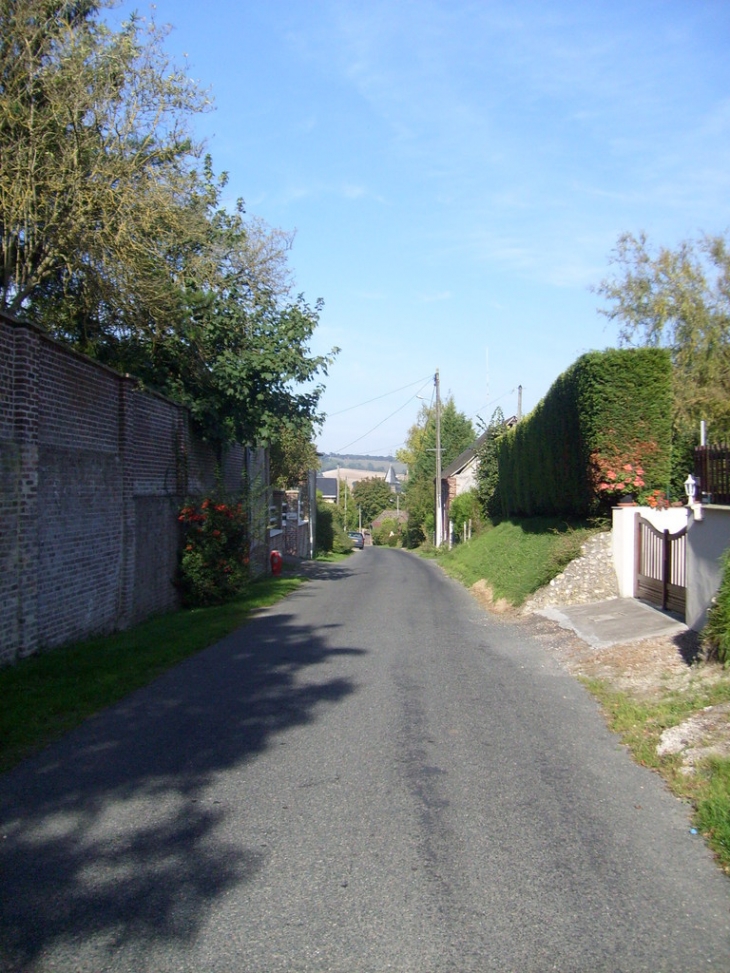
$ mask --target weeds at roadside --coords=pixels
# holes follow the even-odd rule
[[[582,677],[581,681],[601,705],[609,726],[629,749],[637,762],[660,773],[676,796],[691,803],[695,809],[694,818],[696,826],[706,839],[724,871],[730,875],[730,757],[713,757],[702,760],[688,773],[680,754],[658,754],[657,749],[664,730],[678,725],[704,709],[730,701],[730,679],[697,686],[691,682],[685,692],[669,691],[658,700],[638,701],[628,693],[610,688],[603,680]]]

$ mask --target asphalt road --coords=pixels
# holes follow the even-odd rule
[[[730,970],[730,886],[690,827],[688,809],[668,794],[658,776],[636,766],[603,724],[593,699],[518,627],[490,616],[434,565],[403,552],[368,547],[340,565],[318,568],[307,585],[227,639],[96,718],[0,781],[0,927],[3,970],[160,973],[187,971],[468,973],[472,971],[657,973]]]

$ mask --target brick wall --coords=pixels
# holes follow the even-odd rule
[[[178,509],[186,497],[201,495],[215,486],[216,458],[211,448],[194,437],[186,410],[164,398],[138,389],[135,382],[65,348],[34,327],[0,315],[0,661],[10,661],[43,648],[132,625],[151,614],[174,609],[178,602],[174,583],[179,543]],[[239,447],[229,451],[222,466],[223,487],[230,492],[240,492],[248,452]]]

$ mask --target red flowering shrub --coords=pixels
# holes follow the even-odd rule
[[[198,504],[190,503],[181,509],[178,519],[184,525],[185,537],[180,563],[179,585],[185,604],[191,606],[219,604],[240,594],[249,581],[249,532],[245,506],[240,502],[229,503],[207,497]]]
[[[639,502],[654,509],[667,509],[670,507],[670,503],[664,491],[657,489],[639,497]]]
[[[590,456],[594,489],[598,497],[608,499],[645,490],[646,485],[644,478],[645,473],[642,463],[642,457],[650,456],[658,449],[654,442],[637,443],[631,452],[606,454],[596,451]]]

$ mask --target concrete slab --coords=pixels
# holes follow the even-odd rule
[[[617,598],[590,604],[541,609],[536,613],[556,621],[564,628],[572,630],[583,640],[595,648],[604,648],[617,644],[663,635],[671,635],[685,631],[687,627],[675,614],[661,611],[643,602],[630,598]]]

